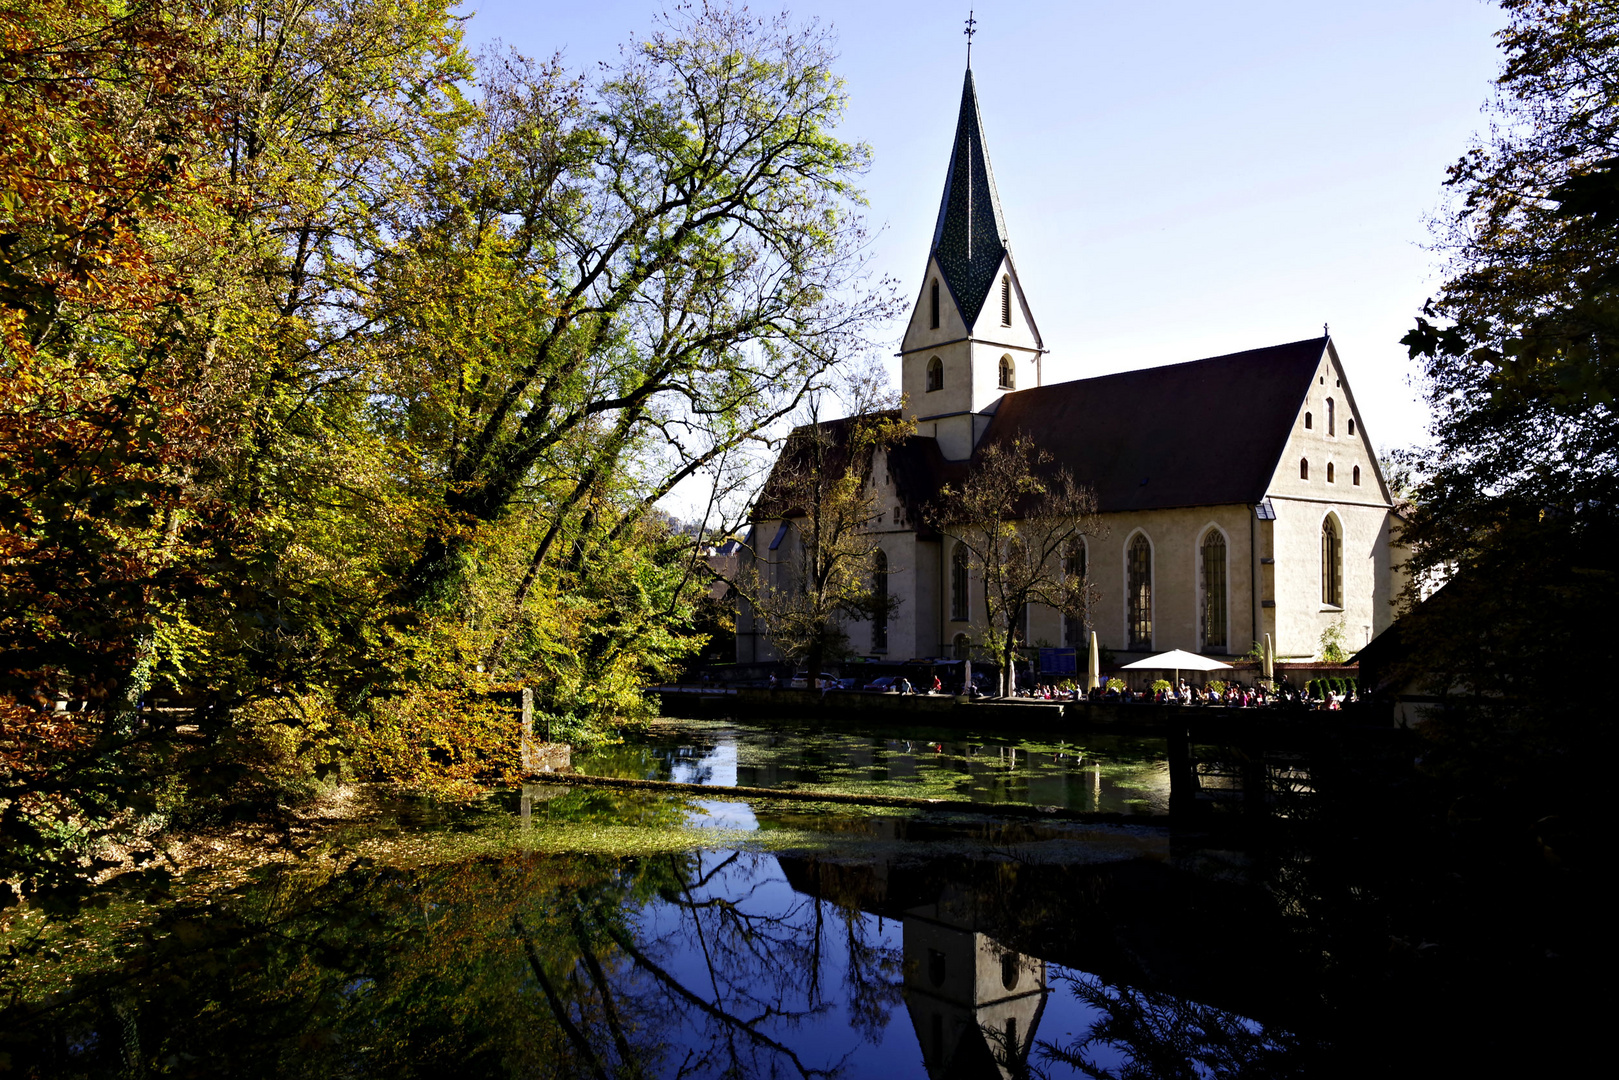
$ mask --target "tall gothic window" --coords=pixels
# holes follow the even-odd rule
[[[1066,579],[1083,582],[1087,575],[1087,549],[1083,540],[1076,538],[1070,541],[1065,552],[1063,570]],[[1077,614],[1069,613],[1064,615],[1064,633],[1067,645],[1075,648],[1084,646],[1085,631],[1083,617]]]
[[[1205,536],[1201,549],[1202,577],[1202,634],[1204,647],[1224,650],[1227,645],[1227,548],[1224,535],[1212,527]]]
[[[1326,399],[1327,413],[1327,434],[1331,436],[1335,435],[1335,407],[1334,400],[1330,397]]]
[[[999,366],[999,388],[1008,390],[1015,389],[1015,365],[1010,355],[1002,355]]]
[[[1011,289],[1009,276],[1003,275],[1001,286],[1001,325],[1010,327],[1012,323]]]
[[[871,648],[873,652],[886,652],[888,645],[888,585],[889,563],[885,552],[879,548],[875,553],[873,568],[873,624]]]
[[[959,543],[955,546],[952,558],[951,579],[951,620],[956,621],[968,621],[969,615],[968,582],[968,555],[965,545]]]
[[[930,329],[936,329],[940,328],[940,285],[938,279],[933,279],[930,288]]]
[[[929,360],[927,367],[926,390],[930,392],[941,390],[944,384],[942,362],[939,357],[934,357]]]
[[[1332,514],[1323,519],[1321,540],[1322,578],[1322,604],[1342,607],[1342,537],[1337,520]]]
[[[1150,545],[1144,534],[1137,534],[1130,543],[1127,556],[1128,617],[1130,646],[1131,650],[1146,650],[1152,647],[1153,630],[1152,617],[1152,558]]]

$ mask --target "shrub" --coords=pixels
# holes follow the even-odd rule
[[[1163,691],[1168,691],[1171,687],[1169,680],[1158,679],[1151,684],[1151,688],[1154,692]]]
[[[1206,685],[1206,689],[1217,694],[1223,695],[1227,688],[1227,683],[1222,680],[1211,680]]]
[[[1123,679],[1118,677],[1112,677],[1107,680],[1106,685],[1106,689],[1120,691],[1122,692],[1125,688],[1125,683]]]

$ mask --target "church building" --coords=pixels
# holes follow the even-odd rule
[[[1324,630],[1337,625],[1348,652],[1367,643],[1391,623],[1400,570],[1392,502],[1334,342],[1325,336],[1164,366],[1053,384],[1042,378],[1047,347],[1020,283],[986,148],[973,75],[969,67],[931,249],[901,348],[903,415],[916,423],[916,434],[872,461],[871,481],[877,488],[877,564],[888,567],[887,590],[898,602],[889,618],[847,625],[856,653],[895,660],[972,657],[986,630],[984,592],[964,548],[924,524],[921,512],[947,483],[959,488],[982,447],[1019,436],[1034,440],[1096,495],[1105,529],[1072,554],[1067,571],[1087,576],[1097,595],[1087,621],[1036,608],[1026,614],[1025,643],[1085,649],[1091,629],[1121,663],[1175,647],[1214,656],[1241,655],[1270,634],[1279,660],[1318,657]],[[792,517],[753,521],[754,558],[786,561],[795,541]],[[776,654],[744,605],[738,621],[738,661],[775,659]]]

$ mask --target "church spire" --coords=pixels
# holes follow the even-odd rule
[[[967,326],[973,326],[987,298],[1009,241],[987,154],[972,70],[966,72],[956,134],[931,250]]]

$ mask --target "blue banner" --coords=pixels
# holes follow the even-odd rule
[[[1040,673],[1045,674],[1072,674],[1077,672],[1077,650],[1072,648],[1040,648],[1039,653]]]

